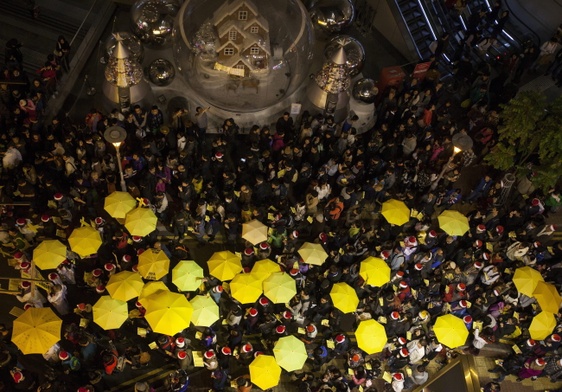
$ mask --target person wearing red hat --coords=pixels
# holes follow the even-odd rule
[[[257,259],[260,260],[266,259],[270,257],[272,250],[270,245],[266,242],[263,242],[258,245],[258,248]]]
[[[350,345],[349,339],[342,333],[338,333],[333,339],[334,343],[333,355],[336,356],[340,357],[344,355],[348,352]]]
[[[219,364],[219,368],[226,370],[230,369],[230,362],[233,358],[233,354],[231,348],[228,346],[223,346],[219,350],[217,346],[217,357]]]
[[[410,361],[409,354],[409,350],[405,347],[399,347],[392,351],[390,356],[387,360],[387,367],[391,372],[395,372],[401,369],[407,365]]]
[[[412,294],[410,285],[405,280],[401,280],[398,286],[398,290],[397,295],[401,302],[407,301],[408,299],[412,297]]]
[[[62,350],[58,354],[60,361],[61,365],[65,373],[71,372],[77,372],[81,369],[81,365],[80,361],[77,357],[66,351]]]
[[[518,371],[518,376],[517,381],[519,382],[525,379],[530,378],[535,381],[543,372],[546,365],[546,361],[542,358],[529,358],[524,362],[523,366],[519,372]]]
[[[223,289],[222,285],[218,284],[217,285],[212,287],[209,291],[209,294],[218,305],[223,293]]]
[[[27,303],[31,304],[34,308],[42,308],[48,302],[45,298],[41,293],[35,286],[35,285],[28,281],[21,281],[20,283],[21,293],[15,296],[19,301],[23,303]]]
[[[453,302],[458,301],[467,297],[466,286],[464,283],[451,283],[445,287],[445,289],[442,298],[444,302],[452,303]]]
[[[259,313],[257,309],[253,307],[246,311],[246,313],[243,324],[245,330],[247,334],[252,334],[257,332],[258,331]]]
[[[253,247],[249,246],[250,247],[246,247],[242,253],[241,258],[241,263],[243,267],[252,267],[255,261],[256,261],[256,257],[255,252]]]
[[[238,350],[237,358],[243,365],[247,366],[253,361],[254,357],[254,348],[251,343],[247,342],[242,342],[239,346]]]
[[[35,377],[33,373],[25,369],[21,369],[14,366],[9,372],[15,385],[15,390],[28,391],[36,390],[35,389],[37,383]]]

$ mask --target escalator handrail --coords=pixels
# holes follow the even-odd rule
[[[510,16],[512,16],[523,26],[536,38],[537,42],[536,42],[539,47],[541,44],[541,39],[539,35],[533,30],[520,18],[513,12],[508,0],[505,0],[505,4],[507,8],[510,13]]]
[[[404,24],[413,44],[417,54],[420,59],[423,58],[416,42],[416,41],[413,36],[406,20],[404,16],[398,0],[394,0],[394,4],[395,4],[397,8],[401,18]]]

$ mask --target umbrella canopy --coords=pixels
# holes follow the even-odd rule
[[[251,274],[261,281],[262,281],[269,277],[272,273],[281,271],[280,265],[269,259],[263,259],[256,262],[252,268]]]
[[[124,219],[127,213],[134,209],[137,205],[137,201],[127,192],[115,191],[107,196],[104,201],[104,208],[107,213],[112,217],[119,219]]]
[[[201,285],[204,274],[203,270],[194,260],[181,260],[172,270],[172,281],[179,291],[184,291],[184,292],[197,290]]]
[[[128,313],[127,302],[112,298],[107,295],[100,297],[98,301],[92,306],[93,316],[93,321],[103,329],[106,330],[118,329],[128,319]]]
[[[539,281],[537,284],[533,294],[540,306],[543,311],[554,313],[558,313],[562,299],[556,287],[552,284]]]
[[[23,354],[44,354],[55,344],[60,340],[62,320],[55,314],[51,308],[29,308],[13,322],[13,327],[12,342],[20,349]]]
[[[145,318],[154,332],[165,334],[171,336],[188,327],[190,324],[193,312],[193,308],[184,295],[167,291],[160,290],[145,299],[144,307],[146,308]]]
[[[153,211],[149,208],[144,208],[140,207],[132,210],[127,213],[125,217],[125,226],[131,235],[136,236],[144,237],[152,232],[156,229],[157,222],[157,218]]]
[[[281,373],[281,368],[277,363],[274,356],[268,355],[259,355],[250,363],[249,368],[251,382],[263,390],[269,389],[278,385]]]
[[[410,220],[410,210],[403,201],[398,200],[394,199],[390,199],[382,204],[381,213],[389,223],[395,225],[400,226],[406,223]]]
[[[170,260],[164,251],[150,248],[139,255],[138,270],[142,277],[149,280],[158,280],[168,274],[170,265]]]
[[[275,303],[288,303],[297,293],[295,280],[289,275],[284,272],[275,272],[263,281],[263,288],[265,296]]]
[[[355,290],[345,282],[334,283],[330,292],[330,296],[332,300],[334,307],[340,310],[344,313],[350,313],[355,311],[359,303],[359,299]]]
[[[68,239],[69,244],[72,251],[78,254],[79,256],[84,257],[91,255],[97,252],[102,243],[102,240],[100,234],[97,230],[90,226],[85,226],[74,229]]]
[[[262,293],[262,281],[256,278],[253,274],[244,273],[240,273],[234,277],[230,283],[231,296],[242,304],[248,304],[256,302]]]
[[[450,348],[455,348],[464,345],[469,333],[467,328],[462,319],[451,314],[447,314],[438,317],[433,328],[437,339],[440,343],[445,345]]]
[[[147,303],[149,297],[153,294],[159,291],[169,291],[169,290],[165,283],[161,281],[153,281],[145,283],[138,297],[138,302],[144,305],[146,301]]]
[[[274,356],[276,361],[279,366],[287,371],[294,371],[302,369],[308,357],[306,348],[303,342],[291,334],[290,336],[281,337],[275,344],[273,350]]]
[[[144,283],[141,277],[138,273],[130,271],[122,271],[111,276],[106,286],[106,288],[112,298],[121,301],[127,301],[139,296],[140,293],[143,288]]]
[[[215,301],[209,296],[205,296],[199,295],[191,299],[190,302],[193,308],[192,320],[190,321],[196,326],[209,327],[219,319],[219,308]]]
[[[50,269],[56,269],[66,258],[67,247],[58,240],[43,240],[33,251],[33,261],[37,267],[43,270]]]
[[[319,266],[323,264],[327,258],[328,255],[321,244],[312,243],[308,242],[305,242],[298,251],[299,254],[302,258],[305,263]]]
[[[254,219],[242,225],[242,238],[243,238],[254,245],[264,242],[268,240],[268,227],[258,220]]]
[[[460,236],[467,232],[469,228],[468,219],[464,215],[457,211],[453,210],[446,210],[438,216],[438,219],[440,228],[448,234],[454,236]]]
[[[240,257],[229,251],[221,251],[219,252],[215,252],[208,261],[209,273],[214,276],[218,279],[222,281],[227,281],[233,279],[235,275],[239,273],[243,269],[241,263]]]
[[[390,276],[391,270],[387,263],[383,260],[375,257],[369,256],[365,260],[361,261],[360,266],[360,275],[365,281],[367,285],[378,287],[382,286],[390,281]]]
[[[358,346],[360,348],[367,354],[374,354],[382,351],[388,340],[384,326],[372,318],[368,320],[362,320],[356,330],[355,334]]]
[[[549,312],[542,311],[534,317],[529,328],[530,337],[536,340],[543,340],[547,338],[553,331],[556,326],[556,320],[553,314]]]
[[[531,298],[538,283],[539,282],[543,282],[544,280],[540,272],[528,266],[524,266],[526,267],[517,268],[513,277],[513,281],[518,291],[523,294]]]

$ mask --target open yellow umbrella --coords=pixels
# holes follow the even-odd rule
[[[368,320],[362,320],[356,330],[355,335],[358,347],[366,353],[370,355],[375,353],[382,352],[388,340],[384,326],[372,318]]]
[[[288,303],[297,293],[295,280],[289,275],[284,272],[275,272],[263,281],[263,285],[264,295],[274,303]]]
[[[186,328],[189,327],[194,309],[184,295],[167,291],[160,290],[155,293],[147,297],[143,305],[146,309],[145,318],[154,332],[172,336]]]
[[[58,240],[43,240],[33,251],[33,261],[37,267],[43,270],[50,269],[56,269],[66,258],[67,247]]]
[[[256,302],[262,293],[262,281],[256,278],[253,274],[249,273],[239,273],[234,277],[230,283],[230,288],[231,296],[242,304],[248,304]]]
[[[118,329],[128,319],[128,313],[127,302],[112,298],[107,295],[100,297],[96,303],[92,306],[93,316],[93,321],[103,329],[106,330]]]
[[[387,263],[383,260],[375,257],[369,256],[365,260],[361,261],[360,266],[360,270],[359,275],[365,280],[366,284],[376,287],[380,287],[389,282],[391,270]]]
[[[200,286],[204,277],[203,269],[193,260],[181,260],[172,270],[172,282],[179,290],[184,292],[197,290]]]
[[[345,282],[334,283],[330,292],[330,296],[332,300],[333,305],[338,309],[344,313],[351,313],[355,311],[359,303],[359,299],[355,290]]]
[[[147,302],[149,297],[153,294],[159,291],[169,291],[169,290],[165,283],[161,281],[152,281],[144,284],[144,285],[139,295],[137,301],[144,305]]]
[[[12,342],[18,347],[23,354],[44,354],[55,344],[60,340],[62,320],[55,314],[51,308],[29,308],[13,322]]]
[[[252,268],[251,274],[261,281],[263,281],[273,273],[282,271],[280,265],[269,259],[263,259],[256,262]]]
[[[125,226],[131,235],[136,236],[144,237],[152,232],[156,229],[157,222],[157,218],[153,211],[149,208],[138,207],[132,210],[127,213],[125,217]]]
[[[538,283],[539,282],[545,282],[540,272],[533,268],[528,266],[516,268],[513,278],[513,281],[518,291],[523,294],[531,298]]]
[[[106,286],[106,288],[112,298],[121,301],[127,301],[139,296],[140,293],[143,288],[144,283],[139,273],[128,271],[121,271],[111,276]]]
[[[533,293],[533,297],[535,297],[540,306],[543,311],[554,313],[558,313],[562,299],[556,287],[550,283],[546,283],[543,281],[539,281]]]
[[[553,331],[556,326],[556,320],[553,314],[549,312],[543,311],[534,316],[529,328],[529,332],[532,339],[539,340],[543,340],[547,338]]]
[[[410,210],[403,201],[398,200],[394,199],[387,200],[382,205],[381,213],[389,223],[395,225],[400,226],[406,223],[410,220]]]
[[[205,296],[199,295],[191,299],[190,302],[193,308],[193,312],[191,322],[196,326],[210,327],[214,323],[219,319],[219,308],[215,301],[209,296]]]
[[[104,208],[107,213],[112,217],[119,219],[124,219],[127,213],[134,209],[137,205],[137,201],[127,192],[115,191],[107,196],[104,201]]]
[[[435,334],[438,341],[450,348],[455,348],[464,345],[468,337],[469,332],[463,320],[462,319],[451,314],[447,314],[438,317],[433,328]]]
[[[305,242],[298,251],[299,255],[300,255],[305,263],[319,266],[323,264],[327,258],[328,255],[321,244]]]
[[[268,355],[259,355],[250,363],[249,368],[251,382],[263,390],[266,390],[277,386],[279,382],[281,373],[281,368],[277,363],[274,356]]]
[[[158,280],[167,275],[170,265],[170,260],[164,251],[150,248],[140,254],[138,264],[138,271],[142,277],[148,280]]]
[[[288,335],[280,338],[275,344],[273,350],[274,356],[276,361],[279,366],[289,372],[302,369],[308,357],[305,345],[301,340],[292,335]]]
[[[91,255],[97,252],[102,243],[102,240],[100,234],[97,230],[90,226],[85,226],[74,229],[68,239],[69,244],[72,251],[78,254],[79,256],[84,257]]]
[[[241,263],[240,257],[229,251],[220,251],[214,253],[208,261],[209,273],[218,279],[222,281],[227,281],[233,279],[235,275],[239,273],[243,269]]]
[[[268,240],[268,227],[258,220],[254,219],[242,225],[242,238],[255,245],[264,242]]]
[[[442,230],[448,234],[454,236],[460,236],[466,233],[469,229],[469,225],[468,220],[464,215],[457,211],[453,210],[446,210],[438,216],[439,225]]]

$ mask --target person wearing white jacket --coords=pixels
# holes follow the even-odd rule
[[[415,365],[420,364],[425,356],[426,352],[425,347],[427,344],[426,340],[423,338],[417,339],[408,342],[406,346],[410,354],[409,353],[410,364]]]

